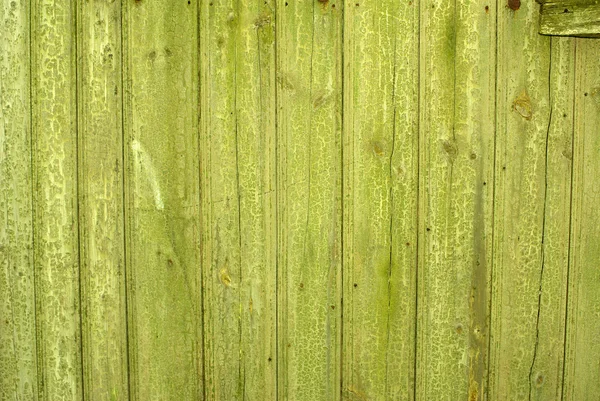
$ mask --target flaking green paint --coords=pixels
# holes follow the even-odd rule
[[[600,115],[599,40],[549,37],[538,35],[539,5],[525,1],[517,8],[486,0],[420,1],[195,0],[49,1],[2,0],[0,16],[0,273],[0,400],[82,400],[593,400],[598,394],[598,234],[598,130]]]
[[[541,4],[540,11],[540,33],[547,35],[572,36],[600,38],[600,3],[596,0],[568,0],[556,1],[536,0]]]

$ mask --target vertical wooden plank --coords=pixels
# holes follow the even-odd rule
[[[241,400],[243,378],[242,373],[241,324],[242,310],[241,285],[243,278],[241,274],[241,221],[238,152],[236,89],[236,26],[239,22],[234,1],[218,2],[206,0],[200,3],[201,87],[201,121],[200,142],[202,213],[202,258],[204,290],[204,338],[206,398],[210,400],[230,399]]]
[[[374,2],[346,1],[344,13],[344,298],[343,398],[350,400],[382,399],[414,400],[415,318],[416,285],[418,154],[418,18],[418,2],[391,0]]]
[[[547,125],[544,161],[544,202],[535,206],[544,209],[540,246],[540,259],[538,287],[531,291],[538,295],[537,315],[535,319],[535,343],[527,377],[522,377],[523,382],[529,382],[528,398],[532,400],[552,400],[561,398],[563,383],[564,342],[566,295],[568,267],[571,197],[572,146],[573,125],[574,40],[569,38],[552,38],[551,45],[550,66],[547,98],[550,103],[550,113],[547,117]],[[517,395],[501,390],[497,396],[502,399],[516,399]],[[510,319],[505,314],[504,319]],[[498,269],[506,268],[501,265]],[[499,310],[501,305],[494,309]]]
[[[565,292],[568,257],[570,193],[572,103],[572,43],[567,39],[551,39],[537,34],[539,11],[537,4],[522,2],[517,10],[500,6],[498,12],[497,144],[493,288],[491,318],[491,354],[489,399],[505,400],[524,399],[556,399],[561,394],[563,357]]]
[[[198,135],[197,22],[197,3],[185,0],[140,1],[126,0],[124,14],[125,93],[126,197],[126,237],[130,360],[131,400],[199,400],[203,394],[201,359],[202,346],[201,325],[201,298],[199,243],[200,236]]]
[[[0,22],[0,50],[0,258],[0,399],[5,400],[37,399],[37,385],[33,254],[32,187],[30,105],[30,5],[26,0],[12,1],[4,0],[1,5]]]
[[[276,400],[276,327],[277,323],[276,304],[276,198],[276,137],[275,0],[256,0],[252,2],[238,2],[235,7],[237,11],[235,66],[236,168],[238,191],[238,204],[240,259],[239,293],[240,297],[240,321],[241,395],[240,400]],[[213,189],[212,194],[219,193]]]
[[[420,4],[420,51],[420,153],[418,301],[417,376],[416,400],[449,399],[484,400],[486,390],[488,359],[488,317],[491,262],[494,161],[494,138],[496,42],[495,2],[484,0],[461,0],[454,2],[423,0]]]
[[[287,400],[338,400],[340,396],[341,276],[341,211],[342,37],[342,1],[304,1],[289,0],[277,2],[277,57],[278,131],[277,135],[279,236],[278,245],[278,307],[279,311],[278,346],[279,398]]]
[[[126,309],[123,198],[123,154],[121,62],[121,2],[84,1],[79,3],[77,27],[79,63],[78,79],[79,129],[80,258],[81,262],[82,343],[84,374],[84,399],[89,400],[119,400],[128,398]]]
[[[600,258],[600,210],[598,206],[600,199],[598,180],[600,173],[600,79],[600,42],[596,39],[577,39],[576,47],[575,121],[573,156],[572,219],[570,264],[568,298],[567,327],[563,400],[595,400],[600,392],[600,375],[598,365],[600,358],[600,347],[598,347],[598,333],[600,333],[600,277],[598,265]]]
[[[35,0],[32,4],[32,106],[34,166],[34,240],[39,398],[43,400],[78,399],[82,398],[82,377],[80,321],[79,255],[78,232],[76,74],[75,2],[67,0],[54,1]]]
[[[201,13],[201,53],[202,57],[201,80],[201,179],[203,232],[202,259],[205,284],[205,337],[207,399],[248,400],[272,400],[276,398],[276,263],[275,112],[275,5],[273,1],[260,0],[246,3],[235,1],[221,2],[203,1]]]

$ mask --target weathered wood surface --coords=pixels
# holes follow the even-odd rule
[[[357,3],[347,1],[344,13],[344,158],[343,162],[344,188],[344,248],[343,339],[342,359],[343,365],[342,398],[351,400],[374,399],[409,400],[414,394],[415,323],[417,224],[418,94],[418,5],[391,1]]]
[[[201,271],[204,283],[205,399],[241,400],[276,399],[276,253],[275,76],[274,3],[261,0],[245,4],[233,1],[202,3],[200,13],[201,94],[200,101],[200,141],[202,213],[202,264],[197,266],[197,273]]]
[[[600,40],[551,37],[538,34],[539,5],[533,2],[472,0],[294,1],[139,0],[99,1],[2,0],[0,16],[0,400],[407,400],[595,400],[600,392],[600,275],[600,199]]]
[[[574,36],[587,37],[600,37],[600,3],[596,0],[581,0],[579,1],[569,1],[547,2],[540,7],[540,33],[547,35]]]
[[[340,399],[341,309],[342,211],[341,207],[342,107],[342,2],[301,1],[297,2],[277,2],[276,52],[277,56],[277,194],[278,240],[277,244],[278,302],[278,399],[303,400],[327,399],[332,401]]]
[[[198,114],[198,9],[187,2],[161,1],[127,1],[123,11],[123,80],[124,148],[126,164],[125,183],[125,206],[126,260],[129,354],[129,380],[130,400],[195,400],[203,395],[202,365],[202,319],[200,261],[200,212]]]
[[[36,316],[33,241],[34,226],[32,205],[33,190],[31,112],[31,96],[30,7],[27,1],[12,2],[4,0],[0,13],[1,49],[0,62],[0,277],[0,400],[38,399],[36,337]]]
[[[417,319],[416,400],[466,399],[475,400],[484,398],[488,369],[489,309],[489,286],[491,266],[494,171],[494,136],[496,43],[495,6],[494,2],[466,0],[453,3],[436,1],[421,7],[419,173],[419,235]]]
[[[78,128],[86,135],[78,135],[79,171],[80,270],[81,278],[82,352],[84,399],[89,400],[123,399],[128,397],[127,325],[125,285],[124,200],[123,126],[122,121],[122,83],[121,6],[116,2],[79,2],[77,26],[78,50]]]
[[[496,173],[494,228],[494,252],[492,285],[489,398],[502,400],[523,399],[556,399],[561,394],[564,339],[564,317],[568,262],[572,119],[573,60],[571,40],[540,36],[537,32],[538,4],[522,2],[520,10],[502,9],[499,16],[497,94]]]
[[[35,317],[37,345],[37,383],[38,399],[50,401],[61,399],[79,399],[83,397],[81,289],[80,285],[78,164],[78,117],[76,39],[76,2],[68,0],[35,0],[30,3],[31,39],[31,89],[33,212],[33,241],[20,246],[33,246],[33,263],[35,286]]]
[[[575,61],[574,106],[573,176],[572,183],[571,225],[569,255],[568,298],[567,307],[564,379],[563,399],[590,401],[596,398],[600,392],[600,381],[598,377],[598,366],[600,359],[598,335],[600,331],[600,206],[600,189],[597,179],[600,173],[600,99],[600,45],[596,39],[577,39],[575,43],[576,55]]]

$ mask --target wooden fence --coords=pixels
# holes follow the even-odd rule
[[[532,0],[351,0],[2,0],[0,18],[0,400],[370,400],[599,400],[600,385],[600,39],[554,38],[538,35],[539,6]]]

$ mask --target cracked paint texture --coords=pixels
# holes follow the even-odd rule
[[[509,400],[595,400],[600,392],[599,198],[600,116],[600,40],[538,35],[539,6],[533,2],[406,0],[225,0],[1,0],[0,5],[0,283],[0,400],[350,400],[354,401]]]

